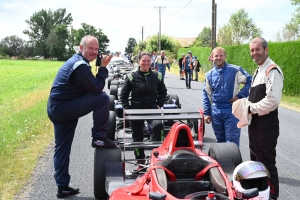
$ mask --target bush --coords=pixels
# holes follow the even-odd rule
[[[17,58],[20,60],[25,60],[26,59],[24,55],[21,55]]]
[[[268,43],[269,49],[269,56],[282,70],[285,78],[284,83],[284,87],[283,91],[285,95],[294,96],[300,96],[300,41],[292,41],[288,42],[272,42]],[[256,63],[252,61],[250,54],[249,48],[249,44],[245,44],[241,45],[229,46],[224,46],[226,53],[226,62],[241,66],[249,73],[252,74],[257,67]],[[197,56],[202,66],[203,74],[210,70],[211,62],[207,60],[211,52],[211,48],[207,47],[195,47],[193,48],[180,48],[178,51],[178,57],[183,53],[187,54],[187,51],[192,50],[193,56]]]
[[[0,53],[0,59],[9,59],[9,56],[7,55],[1,55]]]

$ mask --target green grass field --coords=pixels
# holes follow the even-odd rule
[[[53,138],[53,127],[46,114],[46,104],[51,85],[59,67],[62,65],[62,62],[48,61],[5,60],[0,60],[0,121],[0,167],[1,171],[0,176],[0,199],[13,199],[13,197],[26,182],[30,176],[39,158],[43,153],[46,146],[47,147]]]
[[[64,62],[50,61],[42,61],[38,60],[34,61],[18,60],[0,60],[0,144],[0,167],[1,171],[0,176],[0,199],[10,200],[15,198],[14,197],[26,183],[30,177],[38,161],[39,157],[43,155],[45,149],[53,139],[53,127],[47,116],[46,109],[46,105],[52,82],[59,68]],[[283,105],[289,108],[300,112],[300,97],[291,97],[283,96]],[[172,65],[171,69],[171,73],[178,74],[178,66]],[[202,70],[199,74],[199,80],[204,81],[204,74]]]

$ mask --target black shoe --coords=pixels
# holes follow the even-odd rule
[[[191,89],[191,86],[189,84],[188,89]]]
[[[64,187],[59,187],[57,194],[57,198],[63,198],[67,196],[72,195],[79,193],[79,188],[72,188],[68,186]]]
[[[193,80],[196,81],[198,81],[198,79]]]
[[[117,141],[113,141],[107,138],[102,139],[104,140],[97,139],[93,139],[92,142],[92,147],[95,148],[100,147],[109,148],[113,148],[119,145],[119,142]]]

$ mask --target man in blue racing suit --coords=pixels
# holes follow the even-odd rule
[[[205,122],[208,123],[212,122],[212,126],[218,143],[223,142],[234,142],[239,148],[240,134],[240,128],[237,127],[238,119],[233,116],[232,111],[232,103],[238,99],[246,97],[249,95],[249,89],[251,85],[252,76],[247,73],[242,67],[229,64],[225,62],[226,54],[226,50],[220,47],[216,47],[212,52],[212,56],[214,64],[214,68],[205,74],[205,80],[203,94],[203,105],[205,118]],[[244,86],[240,91],[240,84],[244,84]]]
[[[54,167],[55,171],[54,178],[58,187],[57,198],[63,198],[69,195],[77,194],[80,189],[69,187],[70,180],[69,167],[71,148],[77,124],[79,118],[93,111],[93,116],[92,141],[92,147],[101,148],[113,148],[117,146],[118,142],[112,141],[105,137],[108,131],[109,121],[109,96],[102,91],[105,85],[105,80],[108,74],[106,67],[113,55],[105,56],[101,59],[101,66],[97,72],[96,77],[92,74],[89,62],[94,60],[97,56],[99,45],[97,38],[88,35],[83,37],[80,43],[80,52],[67,60],[59,70],[54,81],[50,93],[47,108],[48,115],[54,126],[55,145],[54,150]]]

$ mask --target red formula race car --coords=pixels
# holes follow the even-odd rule
[[[124,200],[177,200],[181,199],[200,200],[204,199],[227,200],[239,200],[243,199],[262,200],[269,200],[268,172],[262,163],[252,161],[242,162],[241,154],[237,146],[233,143],[215,143],[211,144],[207,153],[202,151],[203,133],[204,128],[203,115],[200,108],[198,113],[192,112],[184,112],[179,109],[169,110],[167,114],[156,113],[152,110],[144,110],[144,115],[137,111],[124,111],[124,120],[132,120],[145,118],[150,119],[198,118],[198,135],[196,139],[192,137],[191,131],[189,126],[183,122],[176,122],[173,126],[163,142],[155,142],[143,144],[125,143],[119,148],[99,148],[95,149],[94,182],[94,194],[97,199]],[[125,160],[125,150],[140,146],[146,147],[150,146],[152,149],[149,159],[143,166],[145,170],[137,171],[133,173],[127,170],[127,163],[136,163],[134,159]],[[124,150],[122,159],[122,147]]]

